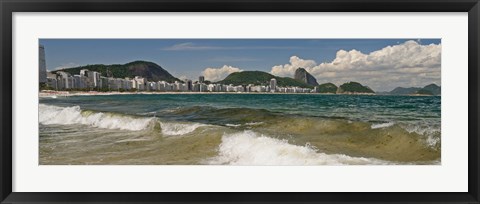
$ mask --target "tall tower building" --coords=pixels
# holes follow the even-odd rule
[[[39,45],[39,82],[42,83],[46,83],[47,81],[46,63],[45,58],[45,50],[43,45]]]
[[[204,76],[199,76],[199,83],[203,83],[205,80]]]
[[[273,77],[270,81],[270,90],[271,92],[275,92],[276,90],[277,84],[277,80],[274,78]]]
[[[192,80],[187,79],[186,81],[187,83],[187,89],[188,91],[192,91],[193,89],[193,87]]]

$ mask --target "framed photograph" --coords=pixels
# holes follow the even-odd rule
[[[136,2],[127,0],[101,1],[4,1],[0,2],[2,19],[1,46],[2,72],[0,202],[5,203],[41,203],[64,202],[127,203],[156,202],[208,203],[212,202],[283,203],[318,202],[323,203],[368,202],[437,203],[479,203],[478,133],[479,0],[389,1],[269,1],[171,1],[157,0]]]

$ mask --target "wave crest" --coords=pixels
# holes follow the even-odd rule
[[[169,136],[173,136],[184,135],[190,133],[194,131],[198,128],[201,127],[206,126],[208,125],[197,123],[174,123],[162,122],[161,125],[161,130],[163,135]]]
[[[76,124],[80,124],[87,125],[100,128],[111,129],[129,130],[134,131],[144,130],[152,126],[154,122],[154,118],[137,118],[118,114],[97,112],[87,111],[82,111],[79,106],[67,107],[62,107],[39,104],[39,122],[46,125],[55,124],[65,125]]]
[[[377,129],[389,127],[393,126],[395,123],[393,122],[386,122],[388,123],[373,124],[371,125],[371,129]]]
[[[219,149],[219,155],[206,162],[212,164],[248,165],[343,165],[347,164],[354,165],[377,164],[389,164],[385,161],[375,159],[359,157],[352,157],[341,154],[327,154],[317,152],[316,148],[309,145],[300,146],[289,144],[287,140],[283,140],[272,138],[247,130],[248,131],[223,136]]]

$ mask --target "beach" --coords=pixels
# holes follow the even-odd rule
[[[39,97],[57,97],[80,96],[97,96],[120,95],[157,95],[168,94],[166,95],[175,94],[232,94],[300,94],[304,95],[307,94],[330,95],[376,95],[369,93],[347,93],[343,94],[323,93],[292,93],[270,92],[182,92],[150,91],[126,92],[111,91],[109,92],[87,91],[48,91],[42,90],[44,91],[39,92]],[[424,95],[417,95],[420,96],[426,96]]]

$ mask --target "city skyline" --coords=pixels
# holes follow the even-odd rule
[[[213,83],[204,83],[204,76],[199,76],[197,81],[188,80],[171,82],[163,81],[150,81],[140,76],[136,76],[133,78],[118,78],[101,76],[101,72],[91,71],[87,69],[83,69],[77,74],[72,74],[59,70],[55,74],[49,73],[46,81],[47,90],[64,91],[96,91],[113,92],[117,91],[122,92],[135,92],[139,91],[142,92],[146,91],[155,92],[223,92],[250,93],[317,93],[317,87],[311,88],[304,88],[296,86],[288,86],[284,87],[278,86],[275,77],[261,84],[257,85],[252,84],[244,85],[221,84]]]
[[[358,81],[378,91],[389,91],[397,86],[410,87],[418,87],[433,83],[441,85],[440,75],[441,43],[439,39],[304,39],[274,40],[221,39],[209,40],[186,39],[41,39],[39,43],[45,46],[46,64],[48,71],[91,64],[123,64],[131,61],[144,60],[155,62],[175,76],[184,79],[196,79],[200,75],[205,76],[205,80],[217,81],[234,72],[255,70],[267,72],[277,76],[286,77],[292,77],[294,72],[297,68],[302,67],[308,71],[321,83],[332,82],[338,85],[350,81]]]

